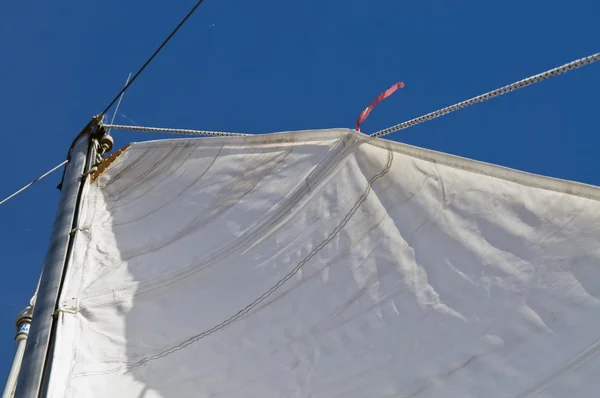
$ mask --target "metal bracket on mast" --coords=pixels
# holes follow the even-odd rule
[[[76,137],[69,149],[67,159],[71,161],[72,152],[76,144],[81,137],[86,135],[90,138],[98,138],[98,132],[100,129],[104,130],[102,126],[103,115],[99,114],[99,115],[94,116],[91,120],[82,130]],[[57,187],[58,190],[62,190],[62,188],[65,177],[68,167],[64,167],[63,174],[61,180]]]
[[[79,210],[82,198],[83,182],[88,170],[97,162],[96,152],[101,146],[98,140],[102,139],[101,127],[102,115],[94,117],[75,139],[69,150],[68,161],[60,186],[61,192],[54,225],[52,230],[49,247],[46,256],[33,313],[29,337],[27,342],[14,397],[22,398],[37,398],[46,396],[48,385],[48,378],[52,365],[54,335],[56,331],[56,323],[53,315],[58,307],[58,301],[71,256],[73,242],[71,231],[79,226]]]

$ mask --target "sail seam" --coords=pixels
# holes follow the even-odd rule
[[[208,268],[228,254],[240,249],[252,239],[270,229],[284,218],[292,215],[292,208],[298,204],[300,200],[312,192],[318,184],[324,180],[343,160],[346,153],[354,148],[357,142],[352,135],[348,135],[333,152],[329,152],[320,160],[319,164],[323,163],[326,159],[331,158],[324,166],[313,169],[300,185],[298,189],[268,218],[255,228],[242,237],[231,246],[222,249],[205,260],[171,274],[139,283],[133,283],[119,288],[115,288],[88,296],[82,299],[90,304],[82,304],[81,309],[94,308],[110,304],[131,297],[137,297],[141,295],[172,284],[185,279]],[[115,299],[115,294],[128,291],[136,288],[135,294],[119,296]],[[99,299],[106,296],[111,298],[94,303],[94,299]]]
[[[385,147],[389,144],[393,149],[397,153],[417,159],[452,168],[490,177],[517,184],[534,188],[542,189],[554,192],[567,194],[593,200],[600,201],[600,190],[598,187],[578,182],[539,175],[532,174],[523,171],[448,154],[442,153],[428,149],[421,148],[398,142],[384,141],[380,143],[378,139],[367,140],[371,144],[380,147]],[[358,131],[352,133],[363,136]]]
[[[596,187],[574,182],[533,175],[524,172],[490,164],[430,150],[411,146],[406,144],[375,139],[371,139],[363,134],[349,130],[348,136],[358,138],[358,145],[361,141],[379,147],[394,151],[400,154],[444,166],[479,174],[530,187],[568,194],[591,200],[600,200],[600,191]],[[214,262],[219,260],[220,256],[213,257],[203,260],[204,266],[187,268],[176,273],[168,278],[163,277],[140,283],[129,284],[120,288],[104,291],[84,298],[89,304],[81,307],[86,308],[97,307],[143,294],[161,287],[184,279],[211,266]],[[242,237],[242,241],[227,249],[238,250],[242,244],[256,234],[252,232]],[[136,289],[136,293],[132,295],[128,294],[115,298],[113,294]],[[312,188],[311,186],[321,180],[322,175],[307,185],[308,191]],[[99,301],[100,297],[111,295],[111,299]],[[269,225],[276,223],[279,218],[275,218]],[[315,176],[307,178],[311,181]],[[357,145],[356,141],[350,147]],[[253,139],[260,137],[256,135]]]
[[[304,137],[310,139],[317,137],[321,139],[330,135],[339,136],[339,130],[353,135],[362,141],[375,146],[386,148],[390,145],[395,152],[415,158],[466,171],[504,180],[522,185],[581,197],[594,200],[600,200],[600,188],[588,184],[533,174],[523,171],[466,158],[455,155],[438,152],[430,149],[416,147],[400,142],[381,140],[350,129],[336,129],[333,135],[331,131],[317,130],[308,130],[299,132],[271,134],[259,134],[241,137],[244,141],[238,141],[232,137],[231,141],[209,140],[201,144],[205,146],[217,146],[229,144],[252,145],[266,145],[270,143],[279,144],[281,140],[292,145],[296,142],[291,137],[300,134]],[[156,146],[162,141],[153,141],[151,146]]]
[[[75,375],[72,377],[80,377],[94,375],[103,375],[132,369],[154,360],[160,359],[183,349],[205,337],[210,335],[228,326],[247,314],[269,297],[295,275],[307,263],[319,252],[331,242],[349,222],[369,196],[372,190],[373,184],[387,174],[391,168],[394,156],[392,150],[388,150],[388,154],[387,161],[382,171],[371,177],[364,192],[358,199],[350,210],[334,230],[301,261],[287,274],[268,290],[248,305],[226,320],[211,328],[186,340],[178,345],[155,355],[144,358],[135,363],[103,371],[95,372],[87,372]]]

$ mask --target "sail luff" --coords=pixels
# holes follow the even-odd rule
[[[77,226],[78,212],[81,201],[82,176],[89,168],[95,156],[95,146],[91,144],[91,134],[98,126],[88,125],[76,139],[70,150],[70,160],[66,166],[54,225],[52,230],[36,300],[29,338],[26,347],[15,393],[15,397],[30,398],[38,397],[42,391],[45,378],[51,365],[52,334],[54,329],[55,310],[72,245],[71,230]]]

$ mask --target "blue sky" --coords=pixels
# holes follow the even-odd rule
[[[336,127],[353,127],[356,117],[377,94],[401,79],[407,86],[373,110],[362,131],[370,133],[598,51],[600,2],[593,0],[420,1],[382,0],[306,0],[298,2],[275,0],[208,0],[127,93],[116,123],[256,133]],[[38,0],[5,2],[0,13],[0,111],[3,150],[0,157],[0,196],[5,196],[64,159],[71,141],[92,116],[101,110],[184,15],[196,1]],[[600,185],[600,164],[597,116],[600,97],[600,63],[390,136],[390,139],[549,176]],[[0,208],[0,255],[0,378],[5,379],[14,351],[14,322],[17,312],[26,305],[34,289],[46,249],[57,201],[59,172]],[[115,133],[117,148],[133,141],[162,138],[154,134]]]

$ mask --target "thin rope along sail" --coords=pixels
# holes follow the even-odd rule
[[[204,131],[200,130],[180,129],[164,128],[120,125],[104,124],[103,127],[107,129],[122,130],[135,131],[155,133],[165,133],[187,135],[210,136],[249,136],[252,134],[235,133],[229,132]]]
[[[39,181],[46,177],[52,173],[57,170],[68,162],[68,160],[66,160],[61,163],[45,173],[35,179],[17,191],[12,194],[1,201],[0,200],[0,205],[4,204],[6,202],[16,196],[30,187]]]
[[[450,106],[390,127],[371,134],[372,137],[381,137],[413,126],[442,116],[455,111],[459,110],[477,103],[485,101],[530,85],[562,74],[600,60],[600,52],[596,54],[579,59],[558,67],[505,86],[489,92]]]

